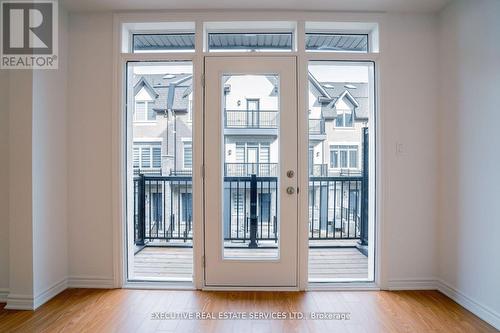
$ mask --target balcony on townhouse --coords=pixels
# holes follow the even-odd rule
[[[248,110],[244,109],[240,110],[233,110],[225,109],[224,116],[224,128],[225,126],[224,135],[268,135],[277,136],[279,121],[279,110]]]
[[[325,119],[309,119],[308,122],[309,135],[309,139],[313,141],[318,140],[318,141],[326,139],[325,123]]]
[[[254,174],[258,177],[277,177],[278,171],[278,163],[224,163],[224,173],[226,177],[248,177]]]

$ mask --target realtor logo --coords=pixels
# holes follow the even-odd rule
[[[58,45],[57,24],[58,20],[57,13],[57,1],[45,0],[28,1],[20,0],[11,0],[9,1],[1,1],[1,16],[2,21],[1,28],[1,68],[8,69],[52,69],[57,68],[57,51]]]

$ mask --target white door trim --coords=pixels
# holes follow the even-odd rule
[[[124,88],[124,59],[167,61],[173,59],[193,61],[193,87],[194,91],[193,110],[193,187],[198,189],[193,194],[193,217],[194,287],[201,290],[204,286],[204,269],[202,261],[204,244],[203,229],[203,182],[202,178],[203,142],[204,131],[203,124],[203,91],[202,78],[204,57],[216,55],[203,50],[205,22],[228,20],[227,12],[217,11],[209,13],[201,11],[157,11],[149,13],[141,12],[113,13],[113,82],[111,98],[112,118],[111,144],[112,148],[112,167],[114,171],[111,178],[113,234],[113,279],[115,288],[126,287],[126,249],[124,223],[126,217],[125,206],[126,189],[124,182],[126,171],[124,167],[124,150],[125,136],[123,132]],[[387,15],[383,13],[346,13],[327,11],[318,12],[284,11],[278,15],[271,11],[238,11],[231,13],[231,20],[250,20],[265,21],[287,20],[296,22],[295,40],[297,44],[296,50],[286,54],[297,56],[298,103],[299,113],[298,153],[299,163],[297,175],[300,189],[307,189],[308,181],[307,172],[301,174],[299,170],[307,170],[307,132],[307,115],[299,110],[307,110],[307,65],[310,60],[344,60],[375,61],[376,80],[375,107],[375,171],[374,175],[375,213],[375,285],[383,288],[388,286],[388,268],[385,259],[389,246],[384,246],[383,237],[387,232],[384,223],[384,209],[387,201],[384,197],[384,189],[388,178],[382,173],[384,156],[390,153],[383,148],[384,139],[379,120],[380,116],[379,111],[385,104],[378,98],[383,95],[384,82],[379,75],[387,65],[384,61],[389,40],[381,38],[380,47],[366,54],[344,53],[305,52],[305,21],[332,22],[344,22],[351,24],[376,26],[381,36],[386,36],[388,24]],[[176,22],[185,21],[195,21],[195,53],[167,53],[133,54],[123,49],[124,30],[122,25],[139,22],[165,22],[168,21]],[[299,290],[305,290],[310,288],[308,281],[308,239],[307,232],[308,214],[307,191],[300,191],[299,199]],[[231,53],[235,56],[262,56],[262,53]],[[332,290],[337,289],[338,284],[332,284]],[[274,56],[266,52],[264,56]],[[165,283],[165,289],[171,288]],[[283,53],[273,55],[283,56]]]

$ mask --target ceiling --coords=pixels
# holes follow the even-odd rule
[[[184,0],[180,1],[168,0],[62,0],[65,7],[70,11],[111,11],[134,10],[176,10],[180,9],[203,10],[209,9],[216,10],[241,10],[245,9],[250,10],[323,10],[342,11],[376,11],[399,12],[436,12],[443,8],[450,0],[277,0],[273,1],[265,0]]]

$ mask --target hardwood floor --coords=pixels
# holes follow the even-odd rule
[[[218,292],[139,290],[116,289],[112,290],[68,289],[34,312],[20,311],[0,310],[0,332],[209,332],[235,332],[239,333],[252,332],[338,332],[496,332],[496,330],[437,291],[365,292]],[[173,312],[181,313],[197,311],[218,316],[219,312],[230,311],[234,312],[243,311],[248,315],[257,312],[262,315],[280,312],[301,312],[308,316],[312,312],[340,312],[349,314],[349,320],[210,320],[188,320],[184,319],[168,320],[152,319],[154,314],[159,315]]]
[[[192,267],[192,248],[184,247],[146,247],[134,256],[133,278],[138,280],[159,279],[179,280],[182,281],[191,280],[193,268]],[[355,248],[311,248],[309,251],[309,276],[312,281],[321,281],[334,278],[341,279],[366,279],[368,276],[368,259]],[[269,255],[275,255],[275,249],[227,249],[227,254],[235,257],[244,256],[249,254],[253,256],[265,257]]]

